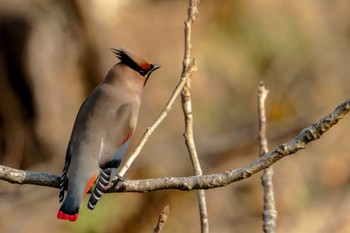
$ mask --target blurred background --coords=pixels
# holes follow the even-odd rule
[[[257,124],[257,88],[260,80],[264,81],[270,92],[267,100],[268,136],[270,149],[293,138],[300,130],[324,116],[350,96],[350,2],[346,0],[330,1],[229,0],[215,1],[202,0],[199,6],[200,14],[193,28],[193,53],[199,69],[192,81],[195,138],[204,173],[215,173],[239,167],[258,157]],[[60,174],[63,166],[66,147],[77,112],[82,102],[102,79],[110,67],[118,61],[108,48],[126,46],[138,52],[150,62],[163,65],[151,77],[145,89],[138,127],[129,152],[133,149],[144,131],[159,114],[179,79],[182,66],[183,48],[183,22],[187,15],[188,0],[137,0],[133,1],[119,0],[29,0],[0,0],[0,164],[16,168]],[[140,194],[129,193],[105,195],[92,213],[87,210],[85,201],[82,205],[78,221],[74,223],[56,220],[56,216],[59,206],[57,189],[26,185],[22,186],[0,182],[0,233],[35,232],[67,233],[152,232],[160,211],[166,204],[170,204],[170,214],[163,232],[200,232],[196,193],[171,190]],[[349,142],[350,120],[348,116],[319,140],[308,145],[307,149],[283,159],[274,165],[274,181],[278,215],[277,232],[327,232],[341,233],[350,232],[350,146]],[[182,134],[184,130],[183,115],[179,99],[167,118],[150,138],[140,156],[126,174],[128,179],[137,179],[170,176],[190,176],[192,170]],[[211,232],[262,232],[262,191],[259,174],[223,188],[206,191]]]

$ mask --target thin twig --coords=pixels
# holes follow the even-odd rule
[[[185,120],[185,131],[184,135],[186,144],[190,155],[195,175],[202,175],[202,170],[198,158],[197,152],[195,146],[193,132],[193,117],[191,95],[191,84],[189,80],[185,85],[181,93],[182,101],[182,106],[184,114]],[[191,25],[195,20],[198,13],[198,7],[197,9],[198,0],[190,0],[188,10],[188,18],[185,22],[185,50],[184,55],[182,77],[188,69],[190,65],[191,49],[192,46],[191,41]]]
[[[167,219],[169,214],[169,205],[166,205],[161,211],[159,215],[158,221],[156,227],[153,232],[154,233],[158,233],[162,231],[160,230],[162,230]]]
[[[183,89],[181,94],[182,100],[182,108],[184,113],[185,121],[185,134],[184,132],[185,141],[191,160],[192,165],[195,175],[200,176],[203,174],[199,160],[194,140],[193,129],[193,116],[191,96],[191,79],[185,85]],[[189,0],[188,12],[188,16],[186,21],[184,22],[185,26],[185,38],[184,55],[182,77],[190,65],[192,44],[191,39],[192,25],[196,19],[199,13],[198,8],[199,0]],[[199,214],[200,212],[201,232],[203,233],[209,233],[209,224],[207,207],[205,194],[205,190],[198,190],[197,194],[198,198]]]
[[[259,128],[259,145],[260,157],[267,153],[268,151],[268,144],[266,134],[266,120],[265,101],[267,97],[268,93],[268,91],[265,87],[263,82],[261,81],[259,86],[258,89],[258,108]]]
[[[174,189],[188,191],[195,189],[211,189],[225,186],[229,184],[249,177],[270,166],[279,160],[287,156],[295,153],[302,149],[305,149],[307,144],[318,139],[331,128],[339,122],[350,110],[350,98],[348,100],[339,105],[336,109],[315,123],[305,128],[294,138],[290,141],[281,145],[255,160],[240,168],[219,173],[199,176],[181,177],[169,177],[149,179],[139,180],[121,180],[116,186],[109,189],[108,192],[148,192],[165,189]],[[0,165],[0,180],[4,180],[11,183],[24,184],[28,184],[59,188],[59,184],[60,176],[41,172],[24,171]]]
[[[274,233],[276,224],[277,214],[275,203],[275,199],[273,189],[273,184],[272,179],[273,173],[273,169],[271,166],[263,170],[264,172],[261,178],[264,194],[263,229],[265,233]],[[266,121],[265,101],[268,95],[268,91],[265,87],[263,82],[261,80],[258,90],[258,106],[259,128],[259,145],[260,157],[265,155],[268,151],[268,143],[266,133],[266,125],[267,119]]]

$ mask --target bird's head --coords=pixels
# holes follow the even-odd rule
[[[129,67],[139,74],[143,79],[144,77],[144,85],[145,85],[151,73],[160,67],[160,65],[156,64],[151,64],[149,63],[138,55],[138,54],[131,50],[126,48],[116,49],[111,48],[112,52],[120,59],[120,63],[121,63]]]

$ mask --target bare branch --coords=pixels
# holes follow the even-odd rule
[[[266,120],[265,101],[267,97],[268,93],[268,91],[265,87],[263,82],[261,81],[258,88],[258,108],[259,128],[259,146],[260,156],[262,156],[268,152],[268,144],[266,134]]]
[[[184,114],[185,120],[185,131],[184,135],[187,148],[190,156],[193,169],[196,176],[200,176],[203,174],[200,163],[198,157],[193,134],[193,116],[191,96],[191,80],[189,80],[184,87],[181,94],[182,100],[182,106]],[[184,55],[182,77],[187,70],[190,64],[192,43],[191,42],[191,32],[192,28],[191,26],[194,22],[199,13],[198,8],[199,0],[189,0],[188,14],[188,18],[185,22],[185,38]],[[198,195],[198,203],[200,216],[201,228],[201,233],[209,233],[209,226],[207,206],[206,201],[205,194],[205,190],[198,190],[197,197]]]
[[[264,191],[264,208],[263,219],[264,223],[263,225],[263,229],[265,233],[274,233],[276,224],[277,214],[275,203],[275,199],[273,189],[273,184],[272,179],[273,173],[273,169],[271,166],[263,170],[264,172],[261,178]],[[265,87],[263,82],[261,80],[258,90],[258,105],[259,127],[259,146],[260,156],[265,155],[268,151],[268,143],[266,135],[266,125],[267,119],[266,121],[265,101],[268,95],[268,91]]]
[[[158,221],[153,233],[158,233],[162,231],[160,230],[162,230],[167,219],[169,214],[169,205],[166,205],[162,210],[160,213]]]
[[[191,96],[191,85],[189,80],[185,85],[183,89],[181,94],[182,100],[182,106],[184,114],[185,120],[185,132],[184,134],[185,140],[190,156],[195,175],[202,175],[202,170],[199,162],[194,140],[193,131],[193,116]],[[185,24],[185,49],[183,65],[183,72],[182,77],[188,68],[190,64],[186,62],[190,60],[191,52],[191,23],[194,23],[195,17],[198,13],[196,3],[197,5],[197,0],[190,0],[189,3],[188,14],[188,18]]]
[[[18,184],[27,184],[43,186],[58,188],[59,186],[60,180],[60,176],[58,175],[50,174],[42,172],[38,172],[26,171],[16,169],[0,165],[0,180],[8,181],[9,183]]]
[[[231,183],[247,178],[268,167],[284,157],[295,153],[302,149],[305,149],[307,144],[318,139],[332,127],[340,121],[350,110],[350,99],[341,104],[333,111],[315,123],[302,130],[295,138],[288,142],[280,145],[271,151],[244,166],[237,169],[226,171],[222,173],[198,176],[182,177],[169,177],[149,179],[139,180],[125,180],[121,181],[114,187],[108,190],[108,192],[149,192],[164,189],[174,189],[188,191],[195,189],[211,189],[225,186]],[[4,180],[11,183],[24,184],[29,184],[52,187],[59,188],[59,175],[50,174],[42,172],[34,172],[18,170],[0,165],[0,180]]]

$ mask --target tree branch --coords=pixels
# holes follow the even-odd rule
[[[164,225],[168,217],[169,213],[169,205],[166,205],[161,211],[159,215],[158,221],[153,233],[157,233],[161,232],[161,231],[164,227]]]
[[[264,192],[264,204],[263,221],[264,221],[263,225],[263,229],[265,233],[274,233],[276,224],[277,214],[275,203],[275,199],[273,189],[273,181],[272,183],[273,170],[272,165],[264,170],[264,172],[261,178],[263,188]],[[258,105],[259,127],[259,145],[260,157],[268,153],[268,143],[266,135],[266,126],[267,118],[266,120],[265,101],[268,95],[268,91],[265,87],[263,82],[261,80],[258,90]]]
[[[185,141],[190,157],[195,176],[200,176],[203,174],[199,160],[194,140],[193,129],[193,117],[191,91],[191,79],[185,85],[183,89],[181,94],[182,102],[182,108],[184,113],[185,121],[185,134],[184,132]],[[185,39],[184,54],[182,76],[184,76],[184,74],[190,65],[192,44],[191,41],[192,24],[193,24],[199,13],[198,8],[199,0],[189,0],[188,13],[188,19],[184,22],[185,26]],[[201,227],[201,233],[209,233],[209,224],[207,207],[205,194],[204,190],[200,189],[197,193],[199,210]]]
[[[0,166],[0,180],[2,180],[15,184],[27,184],[43,186],[58,188],[59,187],[60,179],[60,175],[50,174],[42,172],[25,171],[12,168],[1,165]]]
[[[139,180],[121,180],[116,186],[109,189],[108,192],[149,192],[164,189],[174,189],[188,191],[195,189],[211,189],[225,186],[231,183],[247,178],[268,167],[284,157],[295,153],[302,149],[305,149],[307,144],[318,139],[332,127],[340,121],[350,110],[350,99],[339,105],[333,112],[328,114],[323,118],[301,131],[295,138],[288,142],[280,145],[271,151],[244,166],[237,169],[226,171],[222,173],[198,176],[182,177],[169,177],[149,179]],[[41,172],[35,172],[19,170],[0,165],[0,179],[11,183],[36,185],[59,188],[59,182],[60,176]]]

